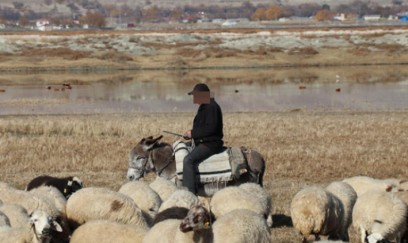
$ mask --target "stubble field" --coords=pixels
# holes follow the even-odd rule
[[[289,206],[294,194],[304,186],[314,184],[325,185],[330,182],[357,175],[366,175],[378,178],[408,178],[408,112],[353,113],[349,112],[301,112],[265,113],[224,113],[224,139],[227,146],[239,146],[244,145],[259,151],[264,155],[267,162],[264,186],[272,196],[273,204],[274,226],[272,230],[273,242],[300,242],[301,238],[290,225],[290,215]],[[136,114],[28,116],[4,116],[0,118],[0,180],[11,184],[21,189],[35,176],[46,174],[57,176],[75,175],[83,180],[86,186],[101,186],[116,190],[126,181],[127,157],[129,150],[143,137],[160,135],[162,130],[182,132],[190,127],[194,114],[188,113],[157,114],[151,113],[134,113]],[[163,140],[172,143],[177,138],[164,134]],[[153,174],[144,180],[153,180]]]

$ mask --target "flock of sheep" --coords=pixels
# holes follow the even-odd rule
[[[200,198],[186,190],[177,188],[175,184],[159,177],[149,184],[143,181],[127,182],[117,192],[106,188],[82,187],[82,183],[77,177],[58,178],[43,177],[32,180],[25,190],[19,190],[5,183],[0,183],[0,243],[31,242],[39,243],[60,242],[85,243],[94,242],[141,242],[145,243],[176,242],[204,242],[267,243],[272,241],[271,231],[272,223],[272,199],[270,194],[258,184],[249,183],[228,187],[216,192],[212,198]],[[349,241],[349,230],[355,230],[361,237],[361,242],[404,242],[407,225],[408,182],[393,179],[381,180],[359,176],[331,183],[326,187],[312,186],[303,188],[293,198],[290,206],[292,222],[295,229],[302,234],[304,241],[334,240]]]
[[[364,176],[358,176],[338,181],[332,182],[326,187],[312,186],[304,188],[297,193],[292,200],[291,205],[291,216],[294,227],[300,232],[303,237],[304,242],[315,240],[328,240],[333,239],[343,241],[349,241],[349,232],[353,232],[360,236],[360,243],[405,242],[408,240],[407,236],[405,232],[407,228],[408,181],[393,179],[388,179],[382,180]]]

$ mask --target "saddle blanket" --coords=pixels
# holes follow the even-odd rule
[[[234,177],[239,179],[239,175],[247,172],[241,168],[246,167],[246,161],[244,156],[240,148],[225,148],[225,150],[220,153],[216,154],[212,156],[200,163],[198,168],[200,181],[201,183],[222,182],[226,182],[231,181]],[[176,166],[177,176],[179,180],[183,180],[183,161],[185,156],[189,154],[190,148],[182,141],[178,141],[173,144],[174,153],[176,162]]]

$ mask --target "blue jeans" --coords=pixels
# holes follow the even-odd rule
[[[183,178],[182,185],[188,189],[191,192],[195,194],[197,193],[197,188],[196,184],[197,178],[196,174],[198,171],[198,165],[206,159],[210,157],[211,155],[215,154],[213,151],[206,146],[202,144],[200,144],[197,146],[184,158],[183,163]]]

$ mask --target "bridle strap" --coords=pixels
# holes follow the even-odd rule
[[[158,169],[157,175],[158,173],[159,177],[164,170],[165,169],[170,165],[173,159],[173,157],[169,157],[166,161],[166,163],[164,167],[159,170]]]

